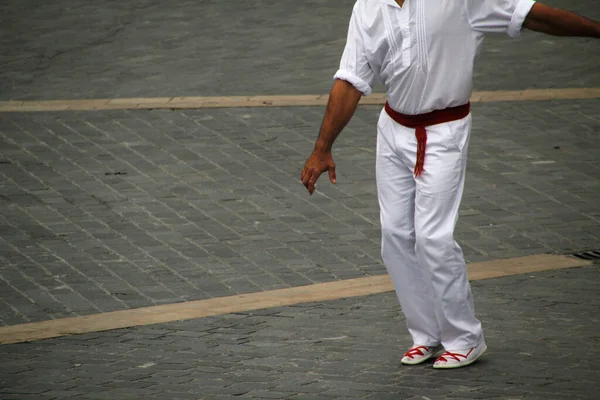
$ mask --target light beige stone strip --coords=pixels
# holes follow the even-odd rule
[[[114,99],[71,100],[31,101],[0,101],[0,112],[29,112],[52,111],[85,110],[134,109],[193,109],[216,108],[251,107],[323,106],[327,105],[328,95],[280,95],[264,96],[255,96],[197,97],[130,98]],[[515,101],[595,99],[600,97],[600,88],[568,88],[566,89],[530,89],[519,91],[496,91],[474,92],[471,99],[472,103]],[[384,93],[376,93],[361,100],[361,105],[381,105],[385,103],[386,97]]]
[[[291,288],[218,298],[111,312],[86,316],[0,327],[0,344],[11,344],[71,335],[200,318],[204,317],[312,302],[318,302],[342,298],[362,296],[391,291],[393,287],[387,275],[381,275]],[[589,261],[566,256],[548,255],[536,255],[526,257],[469,264],[468,271],[470,280],[478,280],[551,270],[586,266],[593,264]]]
[[[592,265],[593,262],[569,256],[543,254],[502,260],[497,260],[468,264],[468,274],[470,280],[482,280],[522,274],[561,269],[580,267]]]

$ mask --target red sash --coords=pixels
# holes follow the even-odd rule
[[[453,107],[441,110],[436,110],[428,113],[416,115],[408,115],[400,113],[392,109],[386,101],[385,108],[388,115],[397,123],[406,127],[416,129],[415,135],[417,140],[417,158],[414,170],[415,176],[420,176],[423,170],[427,138],[426,127],[439,124],[462,119],[469,115],[470,111],[470,103],[461,106]]]

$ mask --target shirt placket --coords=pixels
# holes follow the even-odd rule
[[[402,65],[409,66],[411,62],[411,36],[409,19],[410,11],[410,0],[406,0],[398,15],[399,16],[400,30],[402,37],[402,44],[401,51]]]

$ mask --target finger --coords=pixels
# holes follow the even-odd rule
[[[311,176],[310,171],[307,171],[304,175],[302,182],[303,184],[310,193],[309,184],[310,178]]]
[[[302,182],[305,186],[307,185],[310,178],[311,173],[311,169],[305,167],[302,172],[302,176],[301,178]]]
[[[314,170],[312,174],[308,183],[308,189],[310,194],[312,195],[315,190],[315,185],[321,173],[316,170]]]
[[[335,165],[329,168],[329,176],[330,180],[334,185],[336,182],[336,176]]]

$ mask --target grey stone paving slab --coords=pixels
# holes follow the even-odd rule
[[[473,287],[478,314],[484,325],[489,351],[477,364],[461,370],[433,371],[430,362],[413,368],[399,364],[401,353],[411,344],[394,293],[254,311],[188,321],[89,334],[0,347],[0,397],[10,399],[114,398],[211,399],[422,399],[438,400],[453,399],[596,399],[599,388],[600,361],[595,345],[598,341],[600,270],[598,265],[584,268],[547,272],[474,282]]]
[[[320,0],[292,1],[246,0],[242,2],[172,0],[167,3],[154,0],[132,0],[125,2],[81,0],[4,0],[0,8],[0,99],[76,99],[89,98],[287,94],[315,94],[328,92],[344,46],[353,0],[332,1]],[[513,43],[508,37],[489,37],[475,72],[475,88],[479,90],[600,86],[600,54],[595,40],[546,37],[532,32]],[[596,0],[547,0],[548,4],[566,8],[600,20],[600,6]]]
[[[380,107],[361,107],[334,149],[338,169],[338,185],[321,180],[318,193],[310,198],[299,181],[300,170],[313,145],[323,111],[320,107],[297,108],[131,111],[6,114],[0,116],[0,321],[3,325],[289,287],[385,273],[380,261],[379,219],[374,174],[375,126]],[[566,253],[600,248],[600,165],[598,137],[600,130],[600,100],[577,101],[476,104],[466,190],[456,235],[469,262],[553,252]]]

